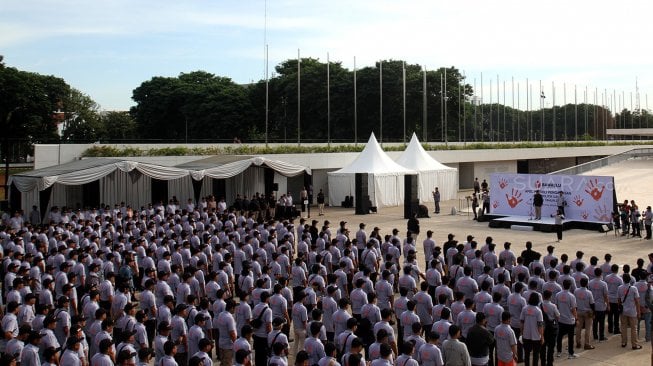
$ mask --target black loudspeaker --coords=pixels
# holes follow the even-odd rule
[[[276,191],[275,192],[279,191],[279,184],[275,182],[276,183],[273,183],[272,187],[272,191]]]
[[[417,214],[419,211],[418,186],[418,175],[404,175],[404,218],[407,219],[411,218],[413,214]]]
[[[355,204],[355,214],[360,215],[369,214],[370,201],[368,187],[368,173],[355,173],[355,192],[354,196]]]

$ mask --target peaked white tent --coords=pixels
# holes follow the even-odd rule
[[[355,196],[355,173],[368,173],[368,191],[372,205],[377,207],[396,206],[403,204],[404,192],[404,174],[417,174],[413,170],[405,168],[394,161],[384,152],[372,132],[369,140],[364,149],[352,163],[337,171],[328,173],[329,205],[339,206],[346,196]]]
[[[396,161],[400,165],[411,170],[417,171],[418,175],[418,197],[421,202],[433,202],[433,197],[432,193],[435,187],[439,188],[442,201],[456,198],[458,187],[458,170],[447,166],[437,161],[428,154],[421,145],[415,133],[414,132],[409,144],[406,149]]]

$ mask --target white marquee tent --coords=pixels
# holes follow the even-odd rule
[[[458,190],[458,170],[447,166],[437,161],[428,154],[421,145],[416,135],[413,133],[411,140],[406,149],[396,161],[399,164],[408,169],[413,170],[418,172],[418,197],[421,202],[433,202],[433,197],[432,193],[435,187],[439,188],[442,201],[453,199],[455,198]]]
[[[352,163],[342,169],[328,173],[328,179],[329,205],[339,206],[346,196],[355,196],[355,173],[368,173],[368,191],[372,205],[377,207],[396,206],[403,204],[404,194],[404,175],[417,173],[413,170],[405,168],[392,160],[383,150],[372,133],[369,140],[364,149]]]
[[[291,177],[306,173],[311,174],[310,168],[262,157],[242,156],[228,156],[207,158],[176,166],[165,166],[118,158],[92,158],[80,160],[69,163],[12,175],[8,183],[16,188],[20,193],[21,206],[26,213],[34,205],[42,205],[41,199],[47,201],[48,211],[51,206],[72,206],[83,201],[83,185],[98,181],[99,202],[113,204],[123,201],[137,208],[152,202],[152,180],[166,181],[169,198],[174,195],[184,202],[187,198],[194,197],[194,189],[199,189],[202,197],[212,193],[212,179],[224,179],[227,196],[234,196],[239,193],[251,196],[258,192],[264,193],[264,167],[272,169],[277,174],[287,177]],[[52,191],[45,198],[41,195],[49,189]]]

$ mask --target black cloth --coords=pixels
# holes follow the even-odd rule
[[[320,192],[319,192],[317,196],[317,203],[320,204],[324,204],[325,202],[325,198],[324,193]]]
[[[539,340],[534,340],[524,339],[524,362],[525,366],[530,366],[532,361],[532,365],[538,366],[540,359],[541,344]]]
[[[559,323],[559,329],[557,337],[557,351],[562,353],[562,344],[564,336],[568,334],[568,354],[574,354],[574,344],[575,324],[569,324]]]
[[[540,352],[540,360],[542,366],[552,366],[554,361],[554,350],[555,350],[558,331],[558,328],[549,327],[545,327],[544,332],[544,344],[542,344]]]
[[[267,365],[267,360],[268,350],[267,339],[264,337],[259,337],[255,335],[253,337],[253,345],[255,352],[255,365]]]
[[[596,340],[605,338],[605,325],[606,311],[595,311],[594,314],[592,330],[593,332],[593,338]]]
[[[615,334],[620,334],[620,314],[618,308],[618,303],[610,303],[610,308],[608,314],[608,332]]]

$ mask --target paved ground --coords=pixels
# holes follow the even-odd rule
[[[556,243],[555,233],[528,232],[505,229],[493,229],[488,227],[488,223],[481,223],[474,221],[465,212],[454,216],[445,214],[433,215],[429,218],[420,219],[421,233],[419,240],[420,244],[427,230],[433,230],[436,241],[439,245],[446,240],[448,233],[454,233],[458,241],[464,241],[468,234],[474,235],[479,242],[483,242],[487,236],[491,236],[500,249],[505,241],[511,241],[513,250],[517,253],[524,249],[525,242],[529,240],[533,242],[535,250],[545,254],[547,245],[555,245],[557,257],[566,252],[573,259],[577,250],[583,250],[587,262],[592,255],[598,256],[602,260],[605,253],[612,253],[614,263],[634,265],[638,257],[646,260],[648,252],[653,252],[653,241],[636,238],[616,237],[613,232],[603,233],[581,230],[569,230],[564,232],[563,241]],[[575,360],[557,359],[556,363],[574,365],[649,365],[651,356],[651,344],[643,344],[643,349],[634,351],[629,348],[621,348],[619,338],[612,335],[608,341],[598,344],[595,350],[578,352],[579,358]],[[403,206],[379,209],[379,213],[359,216],[353,214],[353,209],[327,208],[325,216],[317,216],[316,210],[312,209],[312,219],[322,220],[329,219],[332,228],[337,228],[338,223],[343,220],[348,222],[347,226],[353,234],[357,230],[359,222],[365,222],[369,231],[375,226],[381,228],[382,235],[390,233],[393,228],[398,228],[403,235],[406,230],[406,222],[403,218]],[[453,206],[458,207],[458,200],[442,203],[442,212],[450,213]],[[424,263],[421,243],[418,247],[418,263]],[[640,203],[646,206],[648,197],[640,198],[633,196]],[[467,193],[461,192],[459,196],[464,197]],[[643,342],[643,329],[641,342]]]

